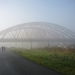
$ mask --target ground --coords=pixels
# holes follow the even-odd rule
[[[0,48],[0,75],[63,75],[59,73],[54,71],[55,70],[51,70],[39,65],[32,62],[16,54],[12,52],[7,50],[6,51],[2,51]]]

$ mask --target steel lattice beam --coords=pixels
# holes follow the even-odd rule
[[[20,43],[22,41],[26,42],[24,41],[28,41],[26,40],[30,38],[30,40],[35,41],[45,41],[43,40],[47,41],[47,39],[51,41],[52,40],[58,40],[58,39],[62,41],[66,40],[69,41],[69,40],[72,41],[70,40],[75,41],[74,39],[75,37],[75,33],[69,30],[68,29],[58,25],[50,23],[42,22],[30,22],[32,23],[27,23],[14,26],[6,29],[0,32],[0,42],[1,40],[4,41],[2,40],[7,41],[7,40],[10,41],[10,40],[17,41],[17,43],[20,39]]]

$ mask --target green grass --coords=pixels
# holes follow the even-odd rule
[[[75,53],[74,49],[69,48],[67,49],[58,48],[54,47],[55,48],[48,48],[50,49],[45,48],[41,49],[25,50],[17,49],[13,49],[13,51],[22,56],[32,61],[44,66],[48,68],[50,68],[62,73],[65,75],[75,75]]]

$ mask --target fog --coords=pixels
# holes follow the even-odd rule
[[[11,48],[11,47],[16,48],[22,48],[27,49],[36,48],[40,48],[49,47],[56,46],[61,47],[68,46],[72,45],[70,46],[75,45],[75,43],[65,42],[0,42],[0,47],[5,46]]]

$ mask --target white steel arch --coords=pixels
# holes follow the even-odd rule
[[[74,41],[75,37],[75,33],[70,30],[66,28],[55,24],[44,22],[29,22],[31,23],[26,23],[17,25],[6,29],[0,32],[0,40],[11,40],[15,41],[17,38],[17,42],[19,40],[24,40],[22,41],[26,40],[30,40],[29,39],[34,41],[35,40],[39,41],[42,40],[48,40],[46,41],[53,40],[63,40],[61,41],[68,40],[72,40],[73,39]]]

